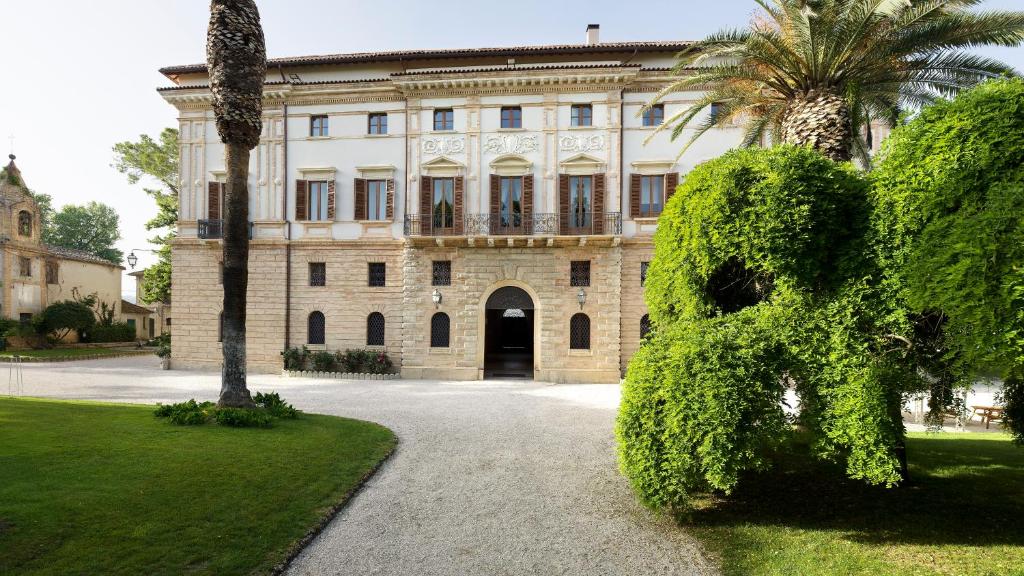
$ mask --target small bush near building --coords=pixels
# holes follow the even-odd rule
[[[311,370],[321,372],[332,372],[374,374],[388,374],[393,372],[393,363],[384,351],[353,349],[332,353],[324,351],[310,352],[305,345],[300,348],[296,347],[285,350],[281,353],[285,370],[292,371],[298,371]]]
[[[299,411],[285,401],[276,393],[257,393],[254,402],[256,407],[252,409],[240,408],[221,408],[209,401],[200,403],[192,399],[185,402],[165,405],[159,404],[153,414],[159,418],[167,418],[172,424],[193,426],[213,423],[233,427],[246,427],[267,428],[272,427],[274,419],[294,419],[298,417]]]
[[[300,371],[305,369],[306,362],[309,352],[305,345],[300,348],[295,347],[284,350],[281,354],[283,358],[284,365],[284,369],[290,371]]]
[[[310,363],[314,371],[323,372],[333,372],[337,365],[335,354],[325,351],[313,352],[310,359]]]
[[[123,342],[131,342],[135,340],[136,336],[135,328],[127,323],[114,323],[110,325],[97,325],[86,331],[83,335],[83,341],[94,343]]]
[[[61,341],[74,330],[80,333],[87,331],[95,325],[95,319],[92,309],[84,304],[73,301],[62,301],[50,305],[41,313],[38,325],[39,330],[45,334],[52,334],[57,341]]]

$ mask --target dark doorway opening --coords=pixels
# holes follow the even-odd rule
[[[495,291],[487,300],[485,322],[485,378],[516,378],[533,379],[534,328],[534,307],[532,299],[524,290],[516,287],[504,287]]]

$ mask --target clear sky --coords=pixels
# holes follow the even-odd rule
[[[154,89],[170,83],[156,71],[164,65],[204,62],[208,0],[64,0],[48,1],[0,0],[0,150],[7,154],[12,134],[18,163],[30,189],[52,195],[56,206],[98,200],[114,206],[121,216],[122,250],[150,248],[143,224],[156,212],[152,200],[111,167],[113,143],[176,125],[176,110],[159,97]],[[514,2],[379,0],[373,2],[346,0],[258,0],[270,57],[395,49],[469,47],[583,42],[586,24],[600,23],[602,41],[697,39],[717,29],[745,25],[752,13],[754,0],[518,0]],[[991,49],[983,51],[1024,70],[1024,49]],[[1024,0],[988,0],[988,9],[1024,9]],[[140,253],[140,268],[153,261],[150,254]],[[125,292],[134,290],[126,277]]]

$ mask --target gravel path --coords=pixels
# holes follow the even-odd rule
[[[638,504],[616,466],[612,429],[620,388],[613,385],[547,385],[530,382],[347,381],[292,379],[261,375],[251,377],[250,388],[255,391],[276,390],[302,410],[372,420],[392,428],[401,440],[396,453],[328,527],[292,564],[289,575],[347,574],[364,575],[589,574],[613,575],[708,574],[714,571],[691,538],[666,518],[653,515]],[[156,358],[145,357],[24,366],[24,395],[134,402],[179,401],[186,398],[215,399],[219,378],[217,374],[159,370]]]

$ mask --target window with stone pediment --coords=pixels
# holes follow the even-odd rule
[[[31,212],[23,210],[18,213],[18,231],[21,236],[30,237],[32,234],[33,218]]]

